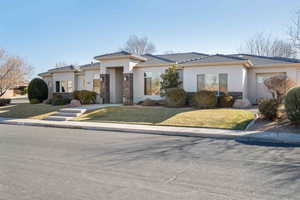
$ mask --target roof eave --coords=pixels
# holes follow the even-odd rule
[[[243,61],[239,61],[229,62],[217,62],[205,63],[201,63],[185,64],[178,64],[181,66],[186,67],[203,66],[222,66],[227,65],[225,66],[230,65],[240,65],[244,66],[248,68],[248,67],[252,66],[252,63],[247,60]]]
[[[76,72],[79,70],[71,70],[67,69],[69,70],[51,70],[47,72],[50,73],[59,73],[72,72]]]
[[[51,76],[52,74],[47,72],[45,73],[39,73],[38,76],[43,77]]]
[[[100,69],[100,66],[91,66],[89,67],[83,67],[79,69],[83,71],[88,70],[96,70]]]
[[[134,67],[161,67],[175,65],[178,63],[165,63],[163,64],[138,64]]]
[[[255,68],[272,67],[300,67],[300,63],[277,63],[275,64],[271,64],[257,65],[252,66]]]

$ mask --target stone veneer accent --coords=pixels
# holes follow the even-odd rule
[[[228,95],[232,96],[234,100],[238,99],[242,99],[243,97],[243,92],[228,92]],[[192,102],[191,102],[193,95],[197,92],[187,92],[187,103],[188,105],[192,105]]]
[[[123,76],[124,76],[123,83],[123,104],[128,105],[132,105],[133,103],[133,73],[124,73]]]
[[[110,88],[109,86],[110,82],[110,78],[109,74],[100,74],[100,78],[101,82],[100,87],[100,96],[103,100],[102,104],[103,103],[105,104],[110,103]]]
[[[243,97],[243,92],[228,92],[228,95],[232,96],[234,99],[242,99]]]

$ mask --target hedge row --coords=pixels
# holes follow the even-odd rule
[[[225,94],[220,95],[222,96],[217,96],[216,92],[214,91],[200,91],[196,93],[193,94],[187,93],[181,88],[171,88],[166,91],[165,96],[165,100],[164,105],[168,107],[182,107],[187,105],[195,107],[202,109],[206,109],[220,107],[232,107],[234,102],[234,101],[233,97]],[[140,103],[143,105],[152,106],[162,104],[155,101],[156,100],[147,99]]]

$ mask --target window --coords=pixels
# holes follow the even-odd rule
[[[55,84],[55,92],[59,93],[62,92],[60,93],[72,92],[73,90],[73,85],[72,81],[56,81]]]
[[[183,88],[183,70],[181,69],[177,69],[176,72],[178,73],[179,79],[179,81],[182,83],[178,86],[181,88]]]
[[[99,94],[100,92],[100,79],[94,79],[93,82],[93,91]]]
[[[222,74],[219,74],[219,92],[227,93],[228,91],[228,74],[224,74],[226,73]]]
[[[144,75],[144,94],[147,95],[159,95],[160,93],[160,77],[161,73],[157,72],[145,72]]]
[[[63,93],[67,92],[67,83],[68,85],[67,81],[61,81],[61,92]]]
[[[73,86],[72,81],[67,81],[68,88],[67,91],[69,92],[73,92]]]
[[[201,74],[197,75],[197,89],[198,91],[203,90],[215,91],[220,92],[224,92],[224,93],[228,92],[228,74],[224,73],[220,73],[222,74]]]
[[[56,83],[55,92],[59,93],[60,91],[60,81],[56,81]]]
[[[199,74],[201,75],[197,75],[197,91],[205,90],[205,75],[203,74]]]
[[[86,82],[84,78],[82,81],[82,89],[85,89],[86,87]]]

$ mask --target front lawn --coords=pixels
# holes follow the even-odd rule
[[[153,107],[127,106],[121,106],[119,107],[109,107],[100,109],[82,116],[76,119],[81,121],[104,122],[127,123],[139,124],[158,125],[167,125],[174,126],[195,127],[218,128],[229,129],[236,129],[240,130],[245,129],[247,125],[254,117],[252,113],[248,111],[236,109],[216,109],[198,110],[191,108],[175,108]]]
[[[42,119],[52,114],[62,108],[66,106],[54,106],[46,104],[36,104],[22,103],[18,103],[16,104],[11,104],[6,106],[0,107],[0,117],[15,118],[23,118],[38,119]]]

